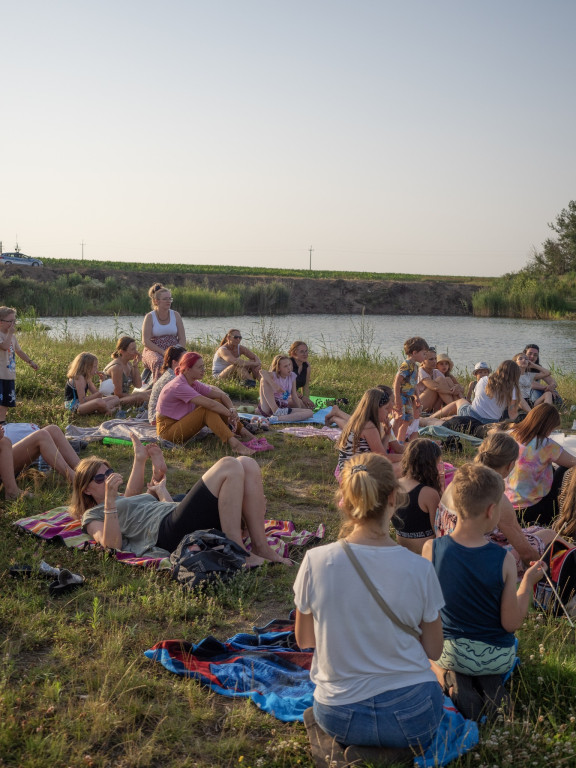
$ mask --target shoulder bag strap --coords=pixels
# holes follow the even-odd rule
[[[355,569],[367,588],[382,610],[394,624],[415,638],[420,639],[420,633],[412,627],[402,622],[393,612],[381,596],[372,583],[358,559],[345,539],[340,539],[340,543]]]

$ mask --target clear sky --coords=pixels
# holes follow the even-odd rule
[[[0,62],[0,236],[4,250],[12,250],[17,237],[23,252],[40,257],[80,257],[82,240],[86,259],[307,268],[311,245],[313,268],[448,274],[495,275],[520,268],[551,231],[546,226],[576,194],[575,128],[576,124],[575,0],[222,0],[21,0],[2,4]]]

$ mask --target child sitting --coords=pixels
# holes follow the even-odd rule
[[[450,672],[469,677],[503,675],[511,670],[515,656],[514,631],[520,627],[528,611],[533,587],[542,577],[546,565],[539,560],[526,570],[517,590],[516,565],[513,555],[493,542],[487,542],[485,536],[498,524],[504,484],[501,476],[488,467],[475,464],[466,464],[457,471],[451,485],[452,502],[457,515],[457,523],[452,534],[425,543],[422,555],[433,563],[441,585],[446,605],[441,611],[444,634],[443,652],[438,662],[438,675],[447,687],[456,679]],[[460,710],[467,717],[471,712]]]
[[[405,359],[395,377],[394,386],[395,409],[397,416],[393,426],[399,442],[404,442],[408,428],[414,417],[414,405],[420,405],[416,392],[419,364],[423,362],[429,349],[427,342],[422,337],[412,337],[405,342],[404,347]]]
[[[83,415],[96,412],[110,414],[120,403],[119,397],[113,395],[107,396],[95,386],[92,380],[98,373],[98,361],[95,355],[87,352],[81,352],[72,362],[67,372],[67,380],[65,390],[65,406],[67,410]]]
[[[291,358],[283,355],[276,355],[273,360],[269,371],[261,370],[260,391],[260,400],[258,406],[260,413],[269,418],[270,423],[303,421],[313,416],[313,410],[299,407],[300,403],[296,388],[296,375],[293,371]]]
[[[434,525],[437,508],[443,491],[444,469],[441,459],[441,449],[433,440],[418,438],[407,444],[401,460],[402,474],[399,481],[401,489],[407,494],[407,503],[397,509],[391,521],[396,530],[396,539],[398,543],[416,553],[421,555],[423,546],[426,541],[434,538]],[[442,476],[439,471],[439,462],[442,469]]]

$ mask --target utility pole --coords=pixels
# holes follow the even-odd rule
[[[81,243],[81,244],[82,262],[84,259],[84,246],[85,244],[83,240]]]
[[[312,271],[312,254],[313,250],[314,250],[312,246],[310,246],[309,251],[309,270]]]

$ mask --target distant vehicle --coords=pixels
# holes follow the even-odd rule
[[[43,266],[43,263],[40,259],[28,256],[18,251],[13,252],[7,252],[0,254],[0,263],[8,264],[32,266],[36,267]]]

